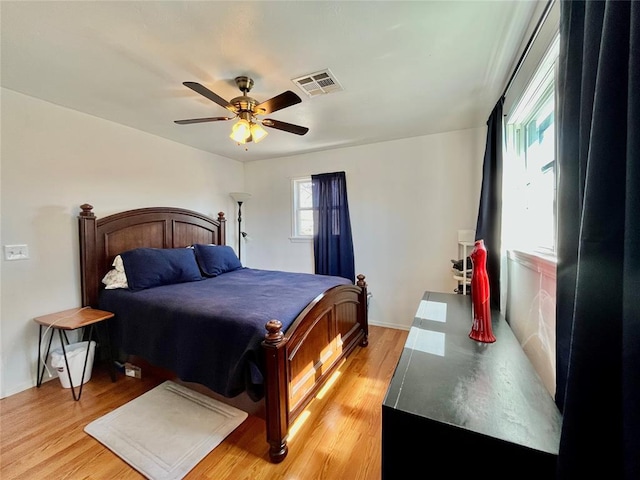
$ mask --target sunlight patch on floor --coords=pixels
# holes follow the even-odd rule
[[[317,399],[322,399],[323,397],[331,387],[337,380],[341,373],[339,370],[336,370],[329,378],[323,387],[321,388],[316,396]]]
[[[293,439],[298,431],[299,431],[310,416],[311,412],[307,409],[302,412],[290,427],[287,439],[288,441]]]

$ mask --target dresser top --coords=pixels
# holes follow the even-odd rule
[[[425,292],[417,311],[402,354],[383,403],[384,407],[401,411],[548,453],[557,454],[559,445],[561,416],[553,400],[504,318],[496,311],[492,311],[492,328],[497,341],[489,344],[477,342],[468,337],[472,320],[471,297],[467,295]]]

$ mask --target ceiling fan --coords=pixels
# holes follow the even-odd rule
[[[181,125],[188,124],[232,120],[237,118],[238,122],[234,124],[230,138],[240,144],[251,142],[259,142],[268,134],[260,125],[299,135],[305,135],[309,130],[308,128],[268,118],[260,120],[256,116],[268,114],[302,102],[301,98],[292,91],[286,91],[266,101],[259,103],[248,95],[254,83],[253,79],[246,76],[239,76],[235,78],[235,83],[242,93],[242,95],[227,101],[197,82],[183,82],[184,85],[233,113],[234,117],[213,117],[179,120],[174,122]]]

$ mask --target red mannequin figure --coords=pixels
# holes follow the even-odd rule
[[[471,282],[471,291],[473,310],[473,322],[471,331],[469,337],[477,341],[488,343],[494,343],[496,339],[492,332],[492,321],[490,305],[490,292],[488,276],[486,266],[487,251],[482,240],[476,240],[474,249],[470,255],[473,266]]]

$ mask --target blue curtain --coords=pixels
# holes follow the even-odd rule
[[[483,239],[487,250],[487,272],[489,280],[491,306],[496,309],[500,309],[500,263],[502,207],[503,133],[503,111],[504,97],[501,97],[494,108],[487,122],[487,135],[483,167],[483,176],[476,229],[475,240]]]
[[[345,172],[336,172],[316,175],[312,175],[312,197],[314,217],[314,251],[315,273],[319,274],[339,276],[355,281],[354,253],[348,204],[346,178]]]
[[[610,479],[640,480],[640,139],[640,2],[616,1],[573,1],[561,2],[558,116],[559,125],[558,246],[556,324],[556,365],[557,371],[556,402],[563,415],[558,466],[558,479],[591,478],[598,470]]]

